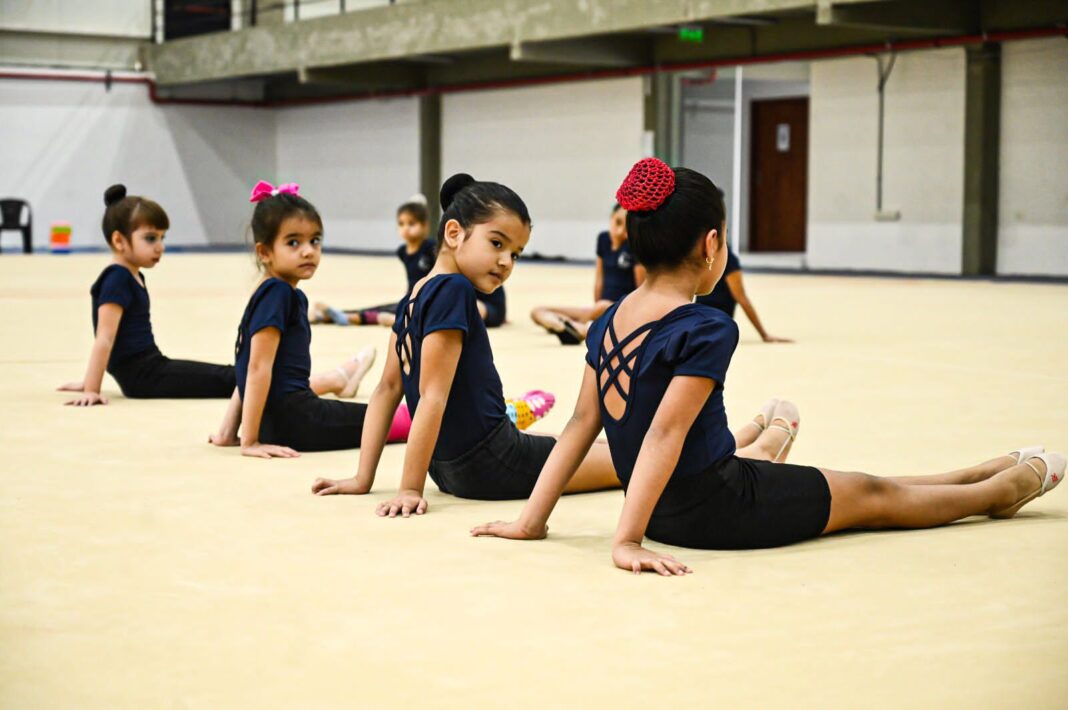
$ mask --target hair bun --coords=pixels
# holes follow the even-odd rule
[[[456,195],[465,188],[477,182],[471,175],[464,173],[458,173],[447,179],[442,186],[440,193],[440,202],[443,211],[447,210],[452,203]]]
[[[122,184],[115,184],[108,188],[107,189],[104,194],[104,199],[105,205],[109,207],[125,198],[127,194],[127,188]]]
[[[674,171],[664,162],[656,158],[645,158],[634,165],[616,193],[616,198],[619,204],[629,211],[650,211],[659,208],[675,188],[676,177]]]

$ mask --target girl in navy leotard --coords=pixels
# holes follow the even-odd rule
[[[362,494],[371,491],[392,409],[405,397],[414,417],[399,491],[395,498],[378,506],[377,513],[391,517],[425,513],[428,504],[423,494],[427,472],[443,492],[474,499],[517,499],[527,497],[556,442],[554,437],[528,435],[511,425],[505,413],[501,381],[495,367],[487,331],[477,308],[476,292],[491,293],[503,286],[530,237],[531,221],[524,202],[510,189],[497,183],[478,182],[465,173],[451,177],[442,187],[441,203],[445,209],[439,229],[439,253],[433,269],[399,304],[386,367],[369,405],[357,476],[341,480],[318,479],[311,490],[319,496],[340,493]],[[605,445],[585,441],[583,453],[571,461],[578,447],[573,445],[561,454],[577,471],[564,492],[579,492],[619,486]]]
[[[404,243],[395,252],[404,267],[407,280],[406,293],[410,293],[416,283],[430,272],[436,259],[437,245],[435,240],[429,238],[429,214],[424,196],[417,195],[398,207],[396,216],[398,233]],[[396,302],[360,309],[342,310],[320,302],[315,304],[310,317],[312,323],[335,323],[339,325],[381,325],[391,328],[395,321]],[[506,321],[506,302],[504,288],[499,288],[491,294],[475,293],[478,300],[476,305],[488,328],[498,327]]]
[[[164,356],[155,343],[150,320],[150,299],[143,270],[153,268],[163,256],[165,234],[169,226],[169,217],[159,204],[147,198],[126,194],[125,185],[113,185],[104,194],[106,209],[102,224],[104,236],[112,252],[113,262],[101,274],[91,288],[93,325],[95,338],[84,380],[63,385],[59,390],[82,393],[66,404],[85,406],[109,403],[100,391],[105,370],[114,377],[125,396],[131,398],[224,398],[230,396],[235,384],[234,367],[184,360],[174,360]]]
[[[771,335],[765,328],[745,288],[741,263],[728,244],[724,272],[711,293],[695,297],[695,302],[723,311],[733,318],[735,314],[735,306],[740,305],[754,328],[765,343],[790,343],[792,340]]]
[[[558,337],[561,343],[567,345],[578,345],[584,340],[590,323],[601,315],[615,302],[632,291],[644,281],[646,271],[634,258],[629,249],[626,227],[626,210],[618,204],[613,207],[608,230],[600,233],[597,238],[595,279],[593,305],[582,307],[556,306],[537,306],[530,313],[533,321]]]
[[[774,424],[765,428],[740,458],[727,428],[722,393],[738,336],[736,324],[723,312],[691,302],[694,295],[710,292],[722,273],[726,256],[723,195],[706,177],[686,168],[672,169],[651,157],[636,164],[617,195],[627,209],[631,246],[650,274],[645,284],[611,309],[590,329],[585,377],[576,411],[555,449],[572,455],[551,455],[518,522],[492,523],[475,528],[471,533],[521,539],[545,537],[548,516],[574,471],[574,464],[603,426],[626,497],[611,551],[615,565],[629,571],[654,570],[662,575],[685,574],[690,570],[671,556],[643,548],[643,537],[674,545],[699,548],[754,548],[784,545],[849,528],[921,528],[941,525],[972,515],[1011,517],[1027,502],[1056,485],[1064,475],[1065,457],[1030,446],[962,470],[937,475],[888,478],[770,462],[796,431],[793,408],[778,408],[772,415]]]
[[[235,349],[236,389],[218,432],[208,440],[218,446],[240,446],[243,455],[266,458],[298,456],[298,452],[346,449],[359,446],[367,405],[320,398],[330,374],[311,376],[310,335],[307,298],[297,287],[300,281],[313,277],[321,257],[322,221],[313,205],[297,194],[298,186],[290,183],[276,188],[262,181],[254,188],[251,201],[256,202],[251,224],[257,259],[265,275],[250,299],[240,322]],[[366,349],[332,375],[350,391],[342,393],[350,397],[373,360],[374,348]],[[403,441],[406,434],[407,412],[399,409],[392,418],[391,440]]]

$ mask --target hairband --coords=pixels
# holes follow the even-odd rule
[[[667,164],[656,158],[644,158],[634,165],[617,191],[616,198],[621,207],[629,211],[650,211],[659,208],[675,188],[675,173]]]
[[[289,183],[281,184],[276,188],[268,182],[260,180],[251,191],[250,202],[259,202],[270,197],[284,193],[299,196],[299,185],[295,183]]]

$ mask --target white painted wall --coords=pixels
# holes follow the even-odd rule
[[[247,196],[257,177],[273,175],[275,164],[274,114],[256,109],[154,105],[144,85],[115,84],[109,93],[102,84],[0,79],[0,134],[3,138],[0,178],[0,195],[28,199],[34,211],[35,243],[39,249],[48,245],[50,222],[69,221],[73,228],[73,246],[102,246],[100,223],[103,212],[102,191],[111,184],[122,181],[133,194],[142,194],[160,202],[172,220],[168,241],[178,245],[242,242],[249,215]],[[4,232],[5,246],[13,249],[18,234]]]
[[[443,178],[457,172],[468,172],[478,179],[498,181],[514,189],[527,204],[535,226],[528,251],[592,260],[596,234],[606,228],[616,189],[634,162],[642,157],[643,87],[638,77],[524,88],[446,95],[443,102]]]
[[[715,83],[683,87],[682,164],[704,173],[724,191],[726,204],[730,211],[733,195],[734,104],[735,85],[733,72],[722,72]],[[750,210],[751,130],[752,103],[759,100],[804,97],[809,95],[809,63],[789,62],[780,64],[748,66],[743,72],[741,123],[741,185],[738,236],[743,252],[747,249],[749,241],[748,227]]]
[[[395,208],[419,190],[419,149],[418,104],[416,99],[397,99],[385,101],[359,101],[279,110],[275,112],[277,123],[277,177],[282,182],[299,182],[302,194],[315,204],[324,219],[325,244],[329,246],[371,250],[393,249],[399,244],[395,229]]]
[[[7,30],[42,32],[61,34],[65,33],[147,38],[151,36],[151,0],[0,0],[0,28]]]
[[[1062,37],[1005,44],[1002,49],[1002,115],[1001,132],[998,272],[1002,274],[1068,275],[1068,179],[1064,176],[1068,161],[1068,43]]]
[[[811,268],[941,273],[961,273],[965,56],[959,48],[901,54],[886,89],[884,188],[884,209],[901,210],[900,222],[874,221],[877,131],[877,74],[873,58],[855,58],[818,62],[812,64],[809,176],[809,217],[807,262]]]
[[[725,202],[729,210],[733,199],[734,104],[735,80],[733,72],[721,72],[713,83],[682,86],[681,165],[694,169],[708,176],[724,192]]]

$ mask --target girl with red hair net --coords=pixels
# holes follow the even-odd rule
[[[1047,454],[1039,447],[1025,447],[966,468],[935,475],[888,478],[771,462],[796,433],[796,409],[778,406],[772,421],[741,454],[728,430],[722,392],[738,335],[736,323],[723,312],[693,303],[693,295],[709,293],[722,274],[726,255],[723,195],[704,175],[684,168],[672,169],[656,159],[645,159],[634,167],[616,195],[628,213],[628,228],[635,255],[648,268],[647,282],[596,320],[587,337],[587,366],[575,413],[548,461],[520,518],[514,523],[493,522],[473,529],[472,534],[531,540],[545,536],[548,517],[587,446],[604,427],[614,464],[627,495],[611,548],[614,565],[629,571],[653,570],[666,577],[691,572],[672,556],[643,548],[643,538],[678,546],[711,549],[742,549],[781,546],[846,529],[931,528],[973,515],[1011,518],[1023,505],[1059,484],[1067,463],[1062,454]]]

